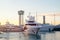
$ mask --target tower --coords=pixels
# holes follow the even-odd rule
[[[18,11],[19,19],[19,26],[23,25],[23,18],[24,12],[25,11],[22,10]]]
[[[45,24],[45,16],[43,16],[43,24]]]

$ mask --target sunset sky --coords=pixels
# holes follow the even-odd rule
[[[39,14],[44,14],[42,15],[46,14],[50,15],[55,13],[57,15],[56,18],[55,17],[56,22],[55,20],[56,24],[60,24],[60,16],[58,16],[58,13],[60,15],[60,0],[0,0],[0,20],[1,24],[5,24],[6,21],[8,21],[12,24],[14,24],[18,25],[18,12],[16,11],[23,10],[24,10],[24,17],[25,15],[24,19],[28,14],[29,16],[29,12],[31,12],[31,15],[36,15],[36,11],[37,13],[37,15],[39,15],[37,19],[38,22],[42,23],[42,16]],[[46,16],[46,23],[54,24],[54,16]]]

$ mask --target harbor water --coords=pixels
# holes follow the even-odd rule
[[[60,32],[58,31],[56,32],[43,32],[38,35],[40,36],[36,35],[38,36],[30,35],[29,36],[26,32],[26,34],[22,32],[5,32],[1,34],[0,35],[0,40],[60,40]],[[37,38],[38,37],[40,38]]]

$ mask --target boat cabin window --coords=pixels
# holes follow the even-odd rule
[[[36,24],[25,24],[27,25],[36,26]]]

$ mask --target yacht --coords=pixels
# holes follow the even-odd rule
[[[29,34],[37,34],[39,32],[43,32],[50,31],[54,28],[53,25],[46,24],[42,24],[35,21],[35,17],[33,16],[28,16],[28,20],[26,20],[25,28],[28,28],[24,31],[27,32]]]

